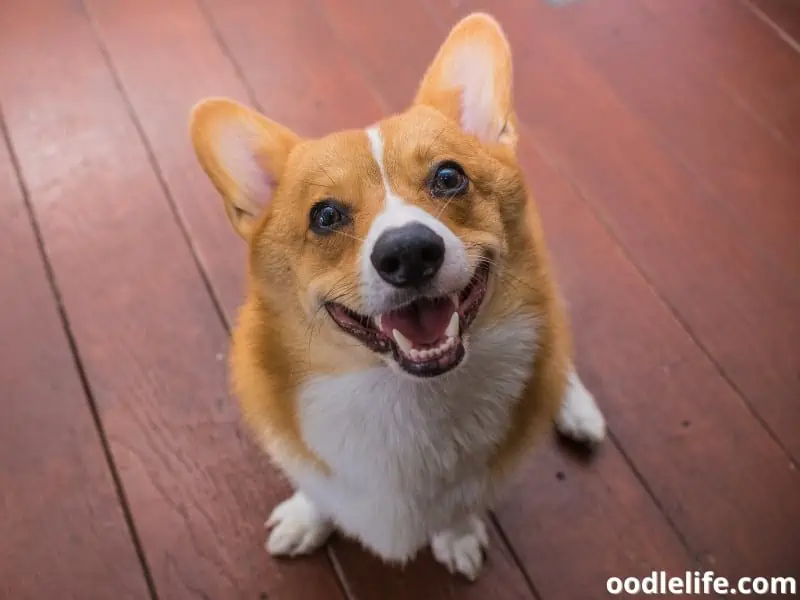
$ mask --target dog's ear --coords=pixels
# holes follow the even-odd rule
[[[217,98],[211,98],[200,102],[192,109],[190,119],[190,136],[196,154],[201,165],[223,198],[228,216],[236,231],[244,238],[248,238],[253,224],[268,205],[283,174],[290,152],[300,140],[296,134],[247,107],[232,100]]]
[[[465,132],[475,135],[484,142],[505,144],[515,147],[517,139],[517,124],[513,106],[513,76],[510,46],[500,26],[494,18],[482,13],[475,13],[466,17],[454,26],[425,74],[414,102],[432,107],[458,122]]]

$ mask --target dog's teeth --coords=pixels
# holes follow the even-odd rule
[[[460,301],[458,292],[450,296],[450,298],[453,303],[456,310],[459,308]]]
[[[448,338],[454,338],[458,335],[459,331],[459,316],[458,312],[453,312],[446,330],[445,333]]]
[[[376,327],[378,331],[382,331],[381,324],[382,315],[379,315],[374,318],[374,322]]]
[[[419,351],[415,349],[411,349],[408,353],[408,356],[413,360],[419,360],[420,358],[420,351]]]
[[[436,358],[440,357],[443,351],[442,346],[440,346],[429,350],[430,358]]]
[[[408,340],[398,329],[393,329],[392,335],[395,341],[402,352],[407,355],[411,354],[413,346],[410,340]]]

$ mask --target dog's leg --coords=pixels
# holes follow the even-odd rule
[[[599,443],[605,438],[606,426],[605,420],[593,396],[585,387],[573,367],[569,374],[567,388],[559,413],[556,419],[556,428],[563,435],[577,442],[593,445]]]
[[[309,499],[302,492],[297,491],[293,496],[280,504],[274,509],[266,523],[266,527],[272,530],[267,542],[266,547],[269,553],[275,556],[294,556],[308,554],[316,550],[324,544],[334,529],[332,523],[321,515]]]
[[[484,560],[484,553],[488,546],[488,536],[485,524],[479,517],[473,515],[463,523],[455,527],[434,535],[431,541],[431,547],[435,559],[442,564],[453,574],[460,573],[473,582],[476,579],[482,567]]]

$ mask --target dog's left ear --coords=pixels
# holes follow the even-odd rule
[[[500,143],[515,147],[517,140],[517,123],[513,108],[513,76],[510,46],[500,26],[494,18],[484,13],[475,13],[466,17],[454,26],[425,74],[414,103],[433,107],[460,124],[463,130],[488,143]]]
[[[223,198],[227,214],[234,228],[243,238],[248,239],[259,216],[271,206],[292,149],[300,142],[300,138],[290,130],[237,102],[224,98],[210,98],[200,102],[192,109],[189,126],[192,144],[201,165]]]

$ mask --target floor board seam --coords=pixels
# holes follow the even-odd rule
[[[159,186],[166,200],[176,225],[182,236],[187,246],[198,273],[213,305],[214,309],[226,330],[230,332],[230,324],[219,297],[215,290],[189,229],[187,222],[173,196],[146,132],[131,101],[115,63],[111,56],[99,27],[88,6],[82,1],[82,11],[90,26],[97,46],[101,54],[112,79],[114,86],[120,97],[126,112],[134,127],[145,152],[147,160],[155,175]]]
[[[683,317],[680,311],[666,298],[648,275],[645,270],[633,257],[631,252],[615,233],[610,223],[605,219],[600,210],[595,208],[581,189],[564,170],[560,168],[556,162],[548,158],[545,150],[532,139],[531,142],[543,160],[553,169],[558,172],[585,206],[596,222],[616,245],[624,257],[654,296],[672,317],[679,327],[707,359],[722,380],[726,383],[756,421],[787,458],[796,468],[800,465],[789,449],[758,412],[750,400],[726,372],[725,368],[721,365],[695,332],[693,328]],[[529,128],[520,120],[521,128],[529,132]]]
[[[758,6],[751,0],[740,0],[751,12],[755,17],[761,21],[775,33],[779,39],[788,45],[791,49],[800,55],[800,41],[796,40]]]
[[[654,296],[673,318],[675,322],[691,341],[706,358],[723,381],[730,387],[734,394],[742,403],[751,415],[786,457],[796,468],[800,465],[789,449],[755,408],[753,404],[728,374],[713,354],[700,339],[699,335],[695,333],[693,328],[684,318],[679,310],[666,298],[648,275],[645,270],[633,257],[630,251],[614,232],[612,227],[602,215],[601,210],[595,209],[577,184],[553,161],[547,159],[545,151],[532,140],[533,146],[537,148],[538,153],[553,169],[557,171],[580,199],[595,220],[603,229]],[[527,130],[527,126],[521,122],[522,127]]]
[[[245,75],[244,71],[221,32],[208,8],[203,0],[194,0],[197,7],[212,35],[219,47],[224,57],[232,67],[236,77],[242,85],[249,101],[253,107],[263,113],[264,111],[263,105],[258,100],[256,92]]]
[[[0,109],[0,134],[7,149],[25,207],[26,212],[34,234],[38,252],[44,267],[48,286],[53,296],[60,321],[89,410],[107,468],[111,477],[114,490],[138,560],[140,564],[147,589],[151,600],[160,600],[155,584],[134,519],[131,506],[114,459],[98,406],[88,378],[58,285],[55,271],[48,257],[43,234],[33,205],[20,162],[13,145],[10,131],[7,126],[2,109]]]
[[[505,531],[495,511],[493,510],[489,512],[489,521],[495,529],[499,538],[505,549],[509,554],[513,562],[519,570],[533,597],[538,600],[542,600],[543,597],[533,578],[528,571],[523,560],[519,555]]]

